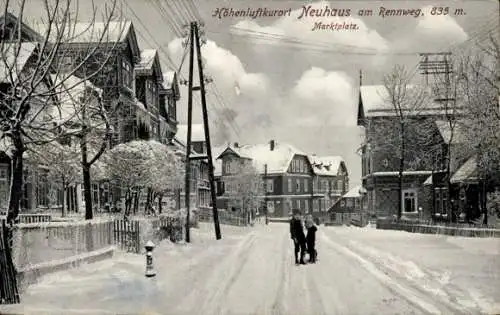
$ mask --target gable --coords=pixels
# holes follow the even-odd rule
[[[10,38],[17,38],[17,35],[13,35],[18,32],[18,27],[20,24],[21,30],[21,40],[24,42],[39,42],[43,40],[43,37],[33,29],[23,22],[19,22],[19,18],[9,12],[6,13],[6,14],[0,17],[0,28],[3,32],[4,24],[11,34],[10,33]],[[4,35],[2,31],[1,38],[2,39]]]
[[[294,154],[291,160],[288,165],[287,172],[290,173],[300,173],[304,174],[305,173],[309,174],[312,172],[311,165],[308,160],[307,156],[302,155],[298,154]]]

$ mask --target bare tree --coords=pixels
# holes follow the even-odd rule
[[[103,73],[104,68],[109,66],[110,59],[113,55],[117,43],[116,38],[121,36],[124,28],[118,23],[113,21],[116,17],[116,0],[112,0],[98,11],[102,13],[102,22],[97,22],[97,8],[92,5],[92,14],[86,23],[78,23],[78,2],[74,3],[70,0],[42,1],[41,7],[43,20],[26,25],[24,15],[26,0],[21,0],[16,8],[7,0],[4,7],[4,22],[6,22],[10,11],[18,12],[17,21],[12,29],[7,30],[4,23],[0,47],[2,51],[0,63],[0,75],[3,83],[0,95],[2,109],[0,117],[1,138],[8,138],[11,143],[11,183],[8,210],[8,222],[13,222],[18,215],[23,187],[23,153],[32,146],[59,140],[62,135],[67,136],[72,134],[65,128],[73,118],[67,116],[63,119],[55,119],[53,115],[55,110],[63,112],[64,103],[60,99],[77,87]],[[91,183],[86,168],[98,159],[98,155],[87,161],[83,157],[86,145],[82,145],[82,165],[84,169],[84,183]],[[85,187],[85,199],[87,203],[86,219],[92,218],[90,190]],[[84,124],[74,135],[80,135],[83,139],[90,132]],[[86,106],[82,107],[71,115],[85,117]]]
[[[422,156],[419,156],[419,152],[422,152],[422,146],[430,143],[429,139],[433,136],[429,131],[430,121],[419,117],[429,103],[429,95],[426,89],[411,84],[412,77],[405,67],[396,64],[391,73],[383,77],[383,84],[385,88],[385,102],[388,109],[388,114],[375,120],[370,128],[369,137],[368,141],[371,145],[371,150],[385,154],[392,152],[396,154],[392,156],[396,161],[399,180],[397,217],[400,219],[402,214],[402,206],[403,174],[405,170],[417,169],[423,166],[426,159]]]
[[[252,216],[254,212],[261,204],[261,199],[264,194],[264,182],[262,177],[251,163],[250,161],[244,160],[239,166],[237,171],[235,171],[235,175],[226,176],[224,179],[224,183],[226,188],[225,194],[229,199],[230,203],[230,207],[238,208],[241,209],[241,214],[244,215],[247,220]]]

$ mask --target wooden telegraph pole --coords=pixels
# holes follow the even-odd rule
[[[193,42],[194,36],[194,32],[193,23],[191,23],[189,42],[190,48],[189,70],[188,93],[188,112],[186,153],[185,164],[185,201],[186,213],[185,234],[185,238],[186,242],[190,243],[190,199],[191,167],[191,161],[190,157],[191,153],[192,119],[193,86],[193,64],[194,54],[193,56],[194,49]]]
[[[205,82],[211,82],[204,77],[201,50],[200,36],[199,31],[198,22],[190,22],[190,37],[189,41],[190,57],[189,62],[188,109],[188,135],[186,153],[185,186],[186,194],[185,199],[187,210],[186,235],[186,242],[190,241],[189,227],[190,211],[189,207],[191,166],[190,168],[191,161],[207,159],[213,215],[216,240],[222,239],[220,228],[216,199],[213,159],[211,147],[208,116],[206,100]],[[191,157],[191,139],[192,117],[192,104],[194,91],[200,91],[201,95],[201,102],[204,130],[207,152],[207,156],[201,156]],[[193,86],[194,48],[197,54],[197,63],[199,75],[199,86]]]

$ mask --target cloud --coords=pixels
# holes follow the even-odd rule
[[[310,125],[355,125],[355,91],[350,77],[342,72],[329,72],[317,67],[312,67],[304,73],[294,86],[291,93],[291,101],[294,105],[292,106],[305,113],[297,118],[297,122]]]
[[[219,139],[216,139],[216,143],[224,142],[237,139],[234,134],[239,129],[235,127],[237,119],[248,119],[238,114],[244,113],[252,113],[250,104],[255,103],[257,99],[265,97],[269,88],[270,83],[268,78],[265,74],[248,72],[238,57],[229,50],[219,46],[214,41],[208,40],[206,44],[202,46],[202,53],[205,77],[212,77],[213,82],[206,85],[207,91],[206,95],[209,112],[209,119],[211,116],[213,134],[219,135]],[[184,123],[186,122],[187,112],[188,91],[186,85],[181,85],[181,99],[178,103],[178,120]],[[175,39],[169,43],[168,50],[173,60],[181,60],[185,50],[180,39]],[[202,122],[199,97],[194,97],[193,110],[193,122]],[[189,56],[185,56],[181,72],[181,77],[188,79],[188,68]],[[198,72],[195,58],[194,74],[195,73],[194,85],[198,85]],[[225,128],[229,129],[230,133],[221,131]],[[233,114],[228,115],[229,111]]]
[[[442,49],[446,49],[453,45],[460,43],[468,39],[468,35],[458,23],[456,19],[449,15],[432,15],[431,12],[433,6],[425,6],[421,8],[424,15],[415,20],[414,29],[407,29],[401,32],[393,44],[394,49],[412,51],[426,47],[432,47],[432,50]]]

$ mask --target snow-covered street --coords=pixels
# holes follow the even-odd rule
[[[39,284],[32,286],[23,294],[22,305],[0,307],[0,313],[11,312],[30,314],[75,314],[311,314],[474,314],[499,311],[499,290],[493,289],[499,278],[499,242],[495,239],[455,239],[425,235],[416,236],[405,232],[383,231],[368,228],[320,227],[317,243],[319,261],[316,265],[294,266],[293,261],[293,248],[287,224],[273,223],[246,228],[222,226],[223,237],[221,241],[214,240],[212,226],[206,223],[193,230],[192,243],[188,245],[176,245],[166,242],[157,247],[153,253],[157,277],[145,278],[145,256],[118,253],[113,259],[46,276]]]

